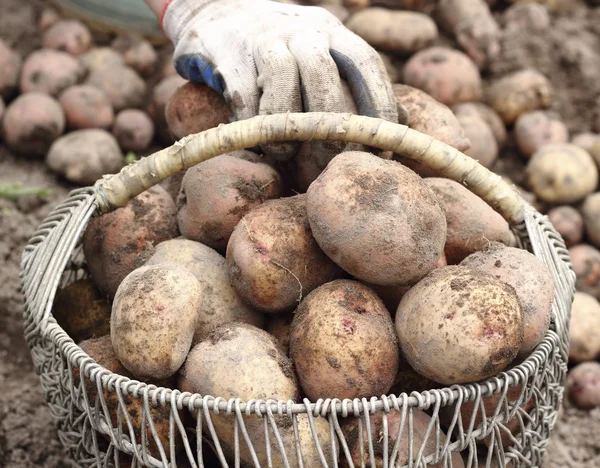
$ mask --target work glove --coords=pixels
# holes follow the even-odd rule
[[[360,114],[398,122],[397,109],[388,75],[379,55],[362,39],[349,30],[334,16],[323,8],[285,4],[269,0],[173,0],[165,5],[161,21],[164,30],[175,46],[174,59],[177,73],[192,82],[203,83],[222,94],[233,112],[233,120],[240,120],[259,115],[292,112],[346,112],[341,79],[347,81]],[[296,153],[300,144],[290,142],[262,148],[278,159],[287,159]],[[322,142],[320,149],[333,154],[344,149],[339,142]]]

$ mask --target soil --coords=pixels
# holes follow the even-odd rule
[[[0,143],[0,182],[20,182],[27,185],[52,189],[48,197],[27,196],[14,203],[0,198],[0,466],[5,468],[54,467],[72,466],[62,449],[26,344],[23,338],[22,321],[23,307],[19,284],[19,263],[22,249],[36,228],[58,202],[62,201],[72,187],[49,172],[42,161],[11,155]],[[485,76],[486,80],[525,67],[536,68],[548,77],[556,92],[553,110],[563,119],[573,134],[592,129],[600,93],[600,8],[580,6],[575,1],[570,11],[552,17],[551,27],[544,31],[533,33],[521,30],[504,37],[502,54]],[[590,468],[600,466],[600,408],[590,411],[578,411],[567,402],[549,444],[544,468]],[[0,0],[0,37],[24,55],[39,46],[40,38],[36,31],[37,17],[44,2],[40,0]],[[507,172],[512,168],[516,181],[522,170],[522,163],[508,157],[500,167]],[[510,144],[505,152],[509,155],[511,148]]]

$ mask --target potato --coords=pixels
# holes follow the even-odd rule
[[[282,161],[276,166],[281,174],[284,181],[282,184],[294,193],[305,193],[314,181],[322,172],[315,160],[313,156],[313,146],[308,142],[303,142],[300,146],[297,154],[291,159],[287,161]]]
[[[8,47],[6,43],[0,38],[0,97],[5,98],[10,98],[17,89],[22,65],[22,58],[17,52]]]
[[[313,401],[322,398],[369,398],[376,395],[387,394],[394,382],[399,363],[398,343],[391,318],[383,303],[371,289],[358,282],[349,280],[336,280],[317,288],[302,301],[293,318],[290,333],[290,352],[303,392]]]
[[[164,379],[173,375],[179,370],[191,348],[198,312],[202,302],[202,288],[196,277],[184,267],[172,264],[160,264],[140,267],[127,275],[118,288],[113,302],[110,329],[112,343],[116,355],[122,363],[132,374],[141,378]]]
[[[520,115],[539,109],[543,109],[549,107],[552,101],[552,88],[546,77],[535,70],[531,69],[525,69],[510,74],[494,81],[487,90],[485,98],[487,102],[500,116],[505,124],[509,125],[515,122]]]
[[[569,253],[570,257],[576,277],[576,290],[587,293],[597,298],[600,298],[600,251],[592,246],[587,244],[580,244],[569,248]]]
[[[20,80],[20,87],[21,93],[27,93],[35,91],[48,94],[52,96],[57,96],[67,88],[80,82],[85,77],[85,69],[76,59],[67,53],[49,49],[42,49],[34,52],[26,59],[23,65]]]
[[[600,245],[600,192],[590,194],[586,197],[580,209],[587,239],[598,248]]]
[[[198,133],[230,121],[231,112],[223,97],[215,91],[205,85],[188,82],[176,90],[168,100],[165,111],[166,121],[169,129],[176,139],[180,139],[188,135]]]
[[[574,208],[568,205],[564,205],[553,208],[547,213],[550,221],[554,227],[562,237],[567,247],[570,247],[580,243],[583,237],[583,219],[580,213]]]
[[[123,150],[136,152],[145,151],[151,145],[154,135],[154,124],[148,115],[143,111],[136,109],[126,109],[119,112],[116,116],[112,132]]]
[[[515,136],[519,150],[525,157],[529,158],[539,149],[548,144],[567,143],[569,139],[568,130],[564,123],[548,114],[541,111],[536,111],[524,114],[518,118],[515,124]]]
[[[446,236],[445,218],[442,206],[436,196],[417,175],[397,162],[383,160],[365,152],[345,152],[335,157],[326,169],[308,189],[307,209],[311,229],[317,242],[326,254],[346,271],[358,278],[371,283],[383,285],[408,285],[416,282],[434,268],[442,252]]]
[[[211,248],[200,243],[181,238],[164,241],[157,245],[152,255],[144,265],[154,265],[166,263],[174,263],[184,267],[197,277],[202,291],[202,303],[198,313],[193,341],[194,345],[204,339],[219,325],[236,321],[252,324],[258,327],[262,327],[264,322],[264,316],[245,305],[235,291],[230,282],[225,258]]]
[[[95,337],[99,337],[108,334],[110,330],[110,321],[111,309],[109,304],[96,288],[91,280],[89,278],[79,280],[63,288],[58,290],[54,299],[52,313],[58,323],[76,343]]]
[[[114,50],[108,47],[100,47],[96,48],[93,48],[78,58],[81,64],[91,73],[102,72],[106,70],[121,70],[125,63],[123,56]]]
[[[549,203],[565,204],[577,202],[597,189],[598,181],[598,167],[589,153],[579,147],[569,143],[550,144],[541,148],[533,154],[527,166],[526,171],[529,185],[538,198]]]
[[[292,312],[287,314],[273,314],[266,317],[265,330],[270,334],[275,337],[280,347],[285,354],[289,357],[290,332],[293,316]]]
[[[39,16],[38,22],[38,26],[39,30],[43,32],[47,30],[47,29],[55,24],[61,19],[58,13],[54,8],[48,7],[44,7],[41,12]]]
[[[341,272],[338,266],[325,255],[311,234],[307,213],[306,201],[307,196],[303,194],[297,196],[268,201],[248,212],[236,226],[229,240],[226,257],[232,284],[242,299],[256,309],[268,313],[275,313],[293,310],[302,299],[315,288],[336,277]]]
[[[518,355],[524,358],[528,356],[542,340],[548,330],[552,316],[552,304],[555,292],[553,279],[547,266],[526,250],[505,246],[494,241],[483,251],[472,254],[462,261],[460,265],[489,274],[513,287],[520,301],[524,316],[524,338]]]
[[[506,141],[507,134],[506,132],[506,128],[500,117],[492,108],[481,102],[471,102],[469,103],[460,103],[453,106],[452,109],[455,114],[462,114],[469,115],[473,114],[484,120],[487,125],[489,126],[493,133],[499,148],[503,147]]]
[[[104,92],[90,85],[77,85],[66,89],[60,96],[59,101],[65,113],[67,125],[68,129],[77,129],[96,128],[107,129],[112,126],[114,119],[114,112],[110,103]]]
[[[121,35],[112,42],[111,46],[123,55],[126,65],[129,66],[142,76],[146,78],[150,77],[154,72],[157,64],[158,56],[152,45],[146,40],[141,37],[133,35]]]
[[[152,251],[153,246],[177,236],[176,211],[174,203],[167,193],[160,186],[154,186],[136,197],[125,206],[114,211],[92,219],[83,234],[83,250],[92,279],[100,291],[112,298],[122,280],[131,272],[148,258]]]
[[[166,121],[165,110],[168,102],[172,94],[181,86],[188,82],[178,75],[174,75],[163,79],[157,84],[152,91],[152,96],[148,108],[148,113],[154,121],[158,136],[163,143],[168,144],[172,143],[174,139],[170,132]]]
[[[104,129],[85,129],[71,132],[57,139],[50,148],[46,158],[47,165],[54,171],[63,176],[69,181],[83,186],[92,185],[104,175],[117,173],[125,164],[124,158],[114,137]]]
[[[570,340],[569,359],[574,362],[591,361],[600,357],[600,304],[596,298],[589,294],[579,291],[575,293],[571,314],[569,330]]]
[[[455,264],[459,263],[470,254],[482,250],[492,241],[497,241],[510,246],[515,245],[515,237],[506,221],[479,197],[457,182],[442,178],[429,178],[424,181],[434,192],[444,205],[447,223],[447,237],[444,250],[448,264]],[[470,207],[466,211],[464,207]]]
[[[526,3],[522,4],[516,4],[510,7],[504,12],[503,19],[506,30],[512,33],[526,32],[538,32],[543,31],[550,26],[550,17],[548,13],[548,9],[543,5],[532,3]]]
[[[120,67],[106,68],[91,70],[87,80],[87,84],[94,86],[101,90],[106,94],[115,112],[119,111],[126,108],[137,108],[142,106],[145,99],[146,89],[146,85],[143,79],[131,68],[126,66]]]
[[[2,122],[3,140],[10,149],[19,153],[40,156],[44,155],[54,140],[63,133],[65,126],[65,116],[58,102],[46,94],[34,92],[17,97],[7,108]]]
[[[422,13],[403,11],[394,11],[383,8],[372,7],[361,10],[353,14],[345,24],[347,28],[360,36],[372,46],[378,49],[390,51],[399,54],[409,55],[431,45],[437,39],[438,31],[435,22],[428,16]]]
[[[425,49],[413,55],[406,64],[403,71],[404,83],[424,91],[443,104],[450,105],[461,102],[478,101],[482,96],[482,87],[481,78],[477,67],[468,56],[459,51],[443,47],[436,46]]]
[[[492,130],[486,122],[477,114],[469,114],[457,113],[457,118],[464,131],[466,137],[471,143],[470,147],[463,153],[477,160],[483,167],[491,168],[498,156],[499,151],[497,141]]]
[[[574,135],[571,140],[571,143],[576,145],[589,152],[590,152],[596,161],[596,159],[591,152],[592,148],[600,141],[600,134],[588,132],[584,132]]]
[[[596,362],[584,362],[573,368],[569,373],[567,377],[567,392],[570,400],[580,409],[591,409],[600,406],[600,363]]]
[[[448,266],[433,271],[405,294],[399,305],[395,320],[400,346],[407,361],[418,373],[436,382],[449,385],[481,381],[502,371],[517,355],[522,345],[524,334],[524,321],[523,312],[514,288],[490,275],[462,266]]]
[[[75,56],[79,56],[85,53],[91,48],[93,40],[89,28],[79,21],[70,19],[72,20],[59,20],[45,31],[42,37],[42,47],[49,49],[53,49],[63,51]]]

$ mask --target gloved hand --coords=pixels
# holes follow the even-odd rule
[[[397,109],[387,72],[378,54],[362,39],[344,27],[338,19],[322,8],[283,4],[268,0],[173,0],[166,5],[161,22],[165,32],[175,45],[174,59],[177,72],[189,81],[204,83],[223,95],[238,121],[262,114],[311,111],[330,112],[345,112],[345,107],[340,78],[347,80],[360,114],[397,122]],[[269,146],[274,156],[284,159],[293,155],[298,145],[289,143]],[[339,143],[325,144],[329,151],[340,151]]]

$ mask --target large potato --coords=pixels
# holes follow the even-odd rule
[[[280,312],[294,309],[304,296],[317,287],[334,278],[340,271],[339,267],[325,255],[313,237],[308,220],[306,208],[306,194],[268,201],[250,211],[237,225],[229,241],[226,257],[233,286],[243,300],[255,308],[265,312]]]
[[[191,348],[198,312],[202,302],[202,288],[196,277],[183,267],[171,264],[161,264],[141,267],[130,273],[119,286],[113,303],[111,319],[111,338],[115,353],[124,366],[135,376],[159,380],[172,376],[179,370]]]
[[[307,205],[309,222],[315,239],[326,254],[345,270],[358,278],[371,283],[385,285],[411,284],[416,282],[434,268],[442,253],[446,235],[446,226],[443,208],[433,191],[411,170],[394,161],[386,161],[371,154],[360,152],[347,152],[336,156],[323,172],[308,189]]]
[[[583,218],[578,210],[568,205],[562,205],[549,210],[547,214],[550,221],[559,234],[561,235],[567,247],[570,247],[580,243],[583,238],[583,233],[584,225]]]
[[[585,244],[580,244],[569,248],[569,253],[570,257],[576,277],[576,287],[577,291],[585,292],[597,298],[600,298],[600,251],[591,245]]]
[[[517,355],[523,341],[524,331],[524,318],[519,299],[514,288],[490,275],[462,266],[448,266],[432,272],[406,293],[400,303],[395,320],[401,349],[408,362],[417,372],[433,381],[449,385],[481,381],[502,371]]]
[[[388,393],[394,381],[399,363],[398,345],[392,320],[385,306],[373,291],[359,282],[347,280],[337,280],[319,287],[303,300],[293,318],[290,334],[290,355],[294,363],[302,389],[312,401],[322,398],[368,398]]]
[[[157,245],[152,255],[144,265],[154,265],[168,263],[174,263],[184,267],[196,276],[200,284],[202,292],[202,301],[198,314],[193,342],[195,344],[206,338],[216,326],[235,321],[239,321],[262,327],[264,320],[263,315],[247,306],[236,293],[230,282],[225,258],[211,248],[200,243],[181,238],[164,241]]]
[[[72,56],[64,52],[48,49],[42,49],[34,52],[27,58],[23,65],[20,80],[20,89],[22,93],[36,92],[40,92],[48,94],[52,96],[57,96],[63,91],[69,87],[78,83],[84,78],[86,71],[84,67]]]
[[[577,291],[575,294],[572,306],[569,329],[570,339],[569,359],[575,362],[590,361],[597,359],[600,355],[600,304],[597,299],[589,294]]]

